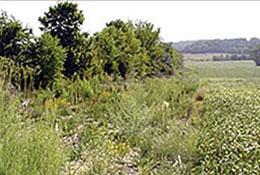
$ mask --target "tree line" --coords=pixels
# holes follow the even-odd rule
[[[238,60],[254,60],[256,64],[256,65],[260,66],[260,39],[256,38],[252,38],[248,40],[244,38],[237,38],[233,39],[226,39],[220,40],[222,39],[206,40],[184,41],[179,42],[170,44],[182,53],[200,54],[203,53],[219,53],[223,55],[213,57],[213,61],[217,61]]]
[[[171,44],[178,50],[183,53],[215,53],[244,54],[249,54],[252,50],[254,48],[258,45],[260,45],[260,39],[256,38],[252,38],[248,40],[245,38],[237,38],[233,39],[221,39],[205,40],[185,41],[180,42]]]
[[[176,70],[182,67],[182,56],[171,45],[163,42],[160,38],[160,29],[154,27],[152,23],[139,21],[135,23],[131,21],[126,22],[119,19],[109,22],[103,30],[92,35],[82,31],[80,29],[85,19],[82,10],[79,9],[77,4],[70,2],[60,2],[48,9],[39,19],[41,26],[39,27],[42,32],[41,36],[37,37],[33,34],[32,29],[23,26],[21,22],[10,16],[6,12],[2,12],[0,18],[0,59],[2,67],[7,72],[15,72],[12,70],[18,70],[9,77],[13,83],[23,87],[33,82],[34,88],[42,88],[51,87],[56,80],[60,78],[71,78],[76,77],[89,79],[95,76],[109,76],[113,79],[142,78],[154,76],[168,76],[173,75]]]

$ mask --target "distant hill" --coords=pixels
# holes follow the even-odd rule
[[[183,53],[191,53],[195,54],[200,53],[218,53],[239,54],[247,54],[258,45],[260,45],[260,39],[256,38],[252,38],[248,40],[244,38],[237,38],[233,39],[223,39],[203,40],[187,41],[183,41],[175,43],[171,43],[173,47],[174,47],[179,51]]]

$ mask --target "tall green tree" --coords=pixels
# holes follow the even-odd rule
[[[30,28],[23,27],[21,23],[13,17],[8,16],[6,12],[2,12],[0,16],[0,56],[4,56],[4,57],[16,59],[15,57],[16,57],[20,54],[23,49],[23,48],[29,41],[31,37],[32,32]]]
[[[142,64],[142,68],[146,70],[147,73],[146,76],[151,76],[158,75],[156,76],[172,75],[174,72],[174,70],[180,68],[182,64],[182,59],[181,55],[169,44],[165,43],[164,44],[160,38],[160,30],[159,28],[155,28],[153,24],[152,23],[139,21],[139,22],[135,24],[135,30],[136,38],[140,40],[141,42],[141,48],[142,56],[146,59],[141,59],[145,62],[139,62],[139,64],[141,63]]]
[[[109,75],[125,77],[132,72],[134,64],[139,58],[140,46],[140,42],[135,36],[132,24],[129,22],[124,22],[120,20],[116,20],[106,24],[108,25],[100,32],[95,34],[93,38],[92,47],[93,51],[93,55],[92,66],[100,66],[102,67],[98,70],[102,70]]]
[[[70,2],[61,2],[54,6],[55,7],[50,7],[48,12],[45,12],[44,16],[39,18],[39,20],[42,26],[39,28],[43,31],[48,32],[53,36],[59,38],[61,45],[66,49],[67,53],[67,57],[64,64],[64,74],[70,78],[74,73],[78,73],[84,71],[85,67],[87,67],[89,56],[88,52],[89,44],[87,40],[88,35],[85,33],[81,33],[80,28],[84,21],[84,16],[82,11],[78,9],[78,5]]]

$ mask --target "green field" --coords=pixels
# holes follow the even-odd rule
[[[186,67],[190,68],[196,72],[197,72],[200,77],[205,78],[230,78],[255,79],[260,78],[260,67],[257,67],[253,61],[228,61],[214,62],[210,61],[206,62],[206,61],[202,62],[194,61],[186,61],[185,64]]]
[[[198,145],[197,149],[199,157],[199,164],[196,168],[195,174],[259,174],[260,156],[259,138],[260,132],[260,110],[259,106],[260,102],[260,98],[259,94],[260,90],[260,67],[257,67],[253,61],[232,61],[214,62],[210,61],[206,62],[190,61],[186,61],[184,65],[199,74],[201,87],[206,93],[203,105],[205,110],[202,116],[204,125],[201,129],[201,133],[198,140]]]

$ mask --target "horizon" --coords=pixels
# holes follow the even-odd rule
[[[113,20],[117,19],[137,21],[138,20],[152,22],[156,28],[161,28],[161,37],[166,42],[175,42],[201,40],[211,40],[218,39],[222,40],[227,39],[244,38],[248,40],[251,38],[260,38],[260,32],[258,32],[260,26],[257,22],[257,17],[260,16],[260,12],[258,8],[260,5],[260,1],[217,1],[210,2],[208,1],[195,1],[190,2],[186,1],[181,2],[177,1],[114,1],[71,1],[78,4],[78,8],[83,11],[85,17],[85,21],[82,27],[83,30],[91,34],[101,31],[105,26],[105,24]],[[21,1],[0,1],[0,10],[6,11],[8,14],[13,16],[27,26],[33,29],[34,34],[38,36],[42,33],[39,30],[40,24],[37,17],[43,16],[44,12],[48,11],[48,7],[55,5],[59,1]]]

